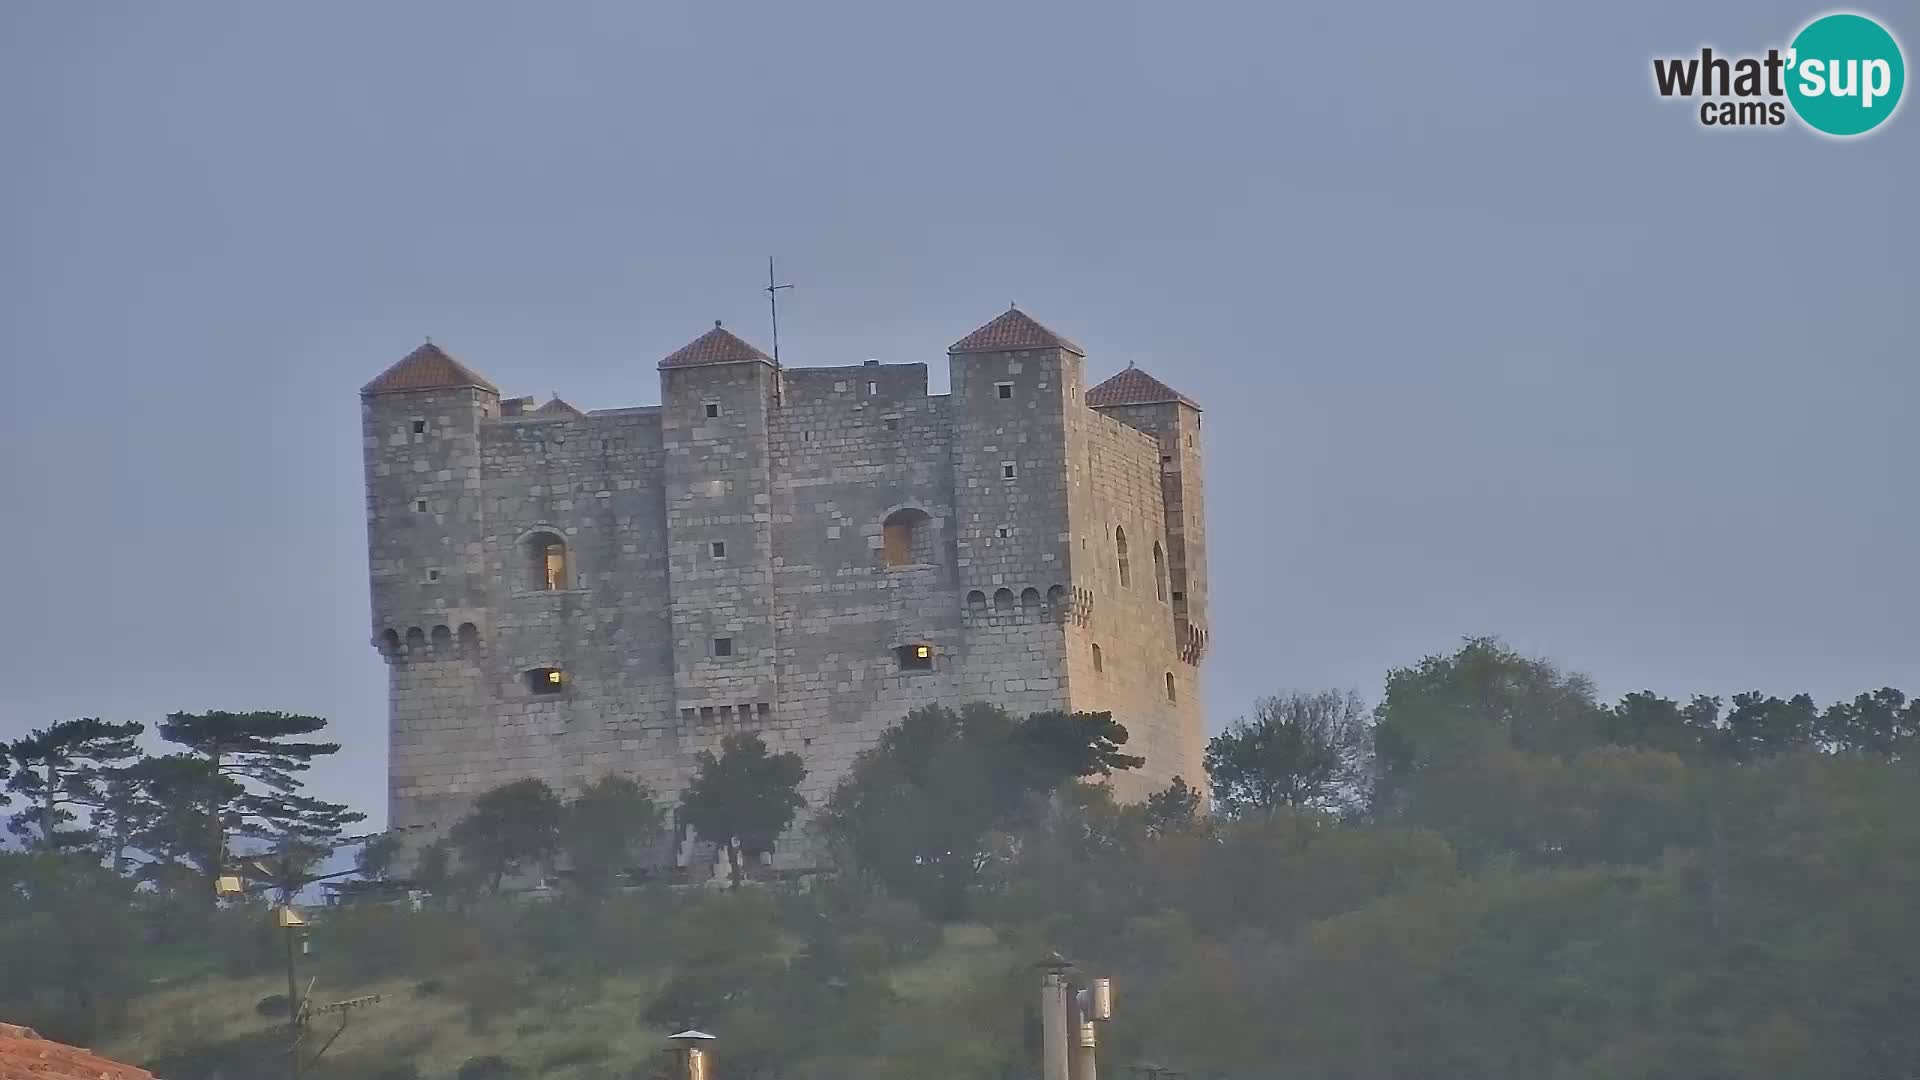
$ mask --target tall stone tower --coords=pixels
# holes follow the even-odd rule
[[[798,752],[810,771],[801,793],[817,808],[861,752],[917,705],[988,700],[1017,713],[1058,710],[1112,711],[1148,765],[1114,780],[1122,797],[1139,797],[1179,774],[1197,785],[1204,729],[1198,668],[1206,648],[1206,573],[1199,407],[1134,367],[1088,389],[1084,349],[1011,308],[949,347],[950,395],[928,396],[926,364],[866,364],[778,369],[762,351],[718,325],[658,363],[661,405],[582,412],[565,402],[512,398],[432,344],[415,350],[362,390],[374,642],[390,667],[390,819],[395,827],[437,833],[452,824],[481,790],[531,775],[567,791],[609,771],[636,776],[671,804],[703,752],[734,731],[758,731],[773,749]],[[811,858],[798,831],[775,858],[795,866]]]

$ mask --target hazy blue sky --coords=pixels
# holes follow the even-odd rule
[[[1170,4],[195,3],[62,3],[0,4],[0,363],[10,415],[0,425],[1,737],[76,714],[155,721],[172,709],[275,707],[329,715],[347,750],[315,780],[382,815],[385,672],[368,638],[357,388],[429,334],[512,393],[559,393],[588,409],[656,402],[655,361],[720,318],[764,342],[764,256],[784,257],[783,353],[797,364],[927,360],[944,390],[944,347],[1013,301],[1087,347],[1093,376],[1136,362],[1206,405],[1215,626],[1207,705],[1216,726],[1275,688],[1350,686],[1375,699],[1385,670],[1486,632],[1593,674],[1605,694],[1807,690],[1824,699],[1887,684],[1920,691],[1915,423],[1920,116],[1909,101],[1886,130],[1847,144],[1792,129],[1716,133],[1651,91],[1652,56],[1779,46],[1818,8],[1796,3]],[[1920,14],[1884,7],[1914,62]]]

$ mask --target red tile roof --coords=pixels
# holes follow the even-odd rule
[[[1015,307],[1008,310],[952,345],[947,352],[955,354],[1059,348],[1084,357],[1085,351],[1070,340],[1052,331]]]
[[[1199,409],[1198,404],[1136,367],[1129,367],[1087,391],[1085,398],[1087,406],[1098,408],[1115,406],[1177,402]]]
[[[15,1025],[0,1023],[0,1080],[154,1080],[153,1074],[145,1070],[114,1062],[81,1049],[43,1039],[30,1029]]]
[[[499,394],[499,389],[486,379],[451,357],[437,346],[429,342],[417,348],[365,386],[361,392],[367,395],[387,393],[473,387]]]
[[[728,331],[716,320],[714,328],[668,356],[659,363],[659,369],[666,369],[754,361],[772,363],[772,359],[760,350]]]

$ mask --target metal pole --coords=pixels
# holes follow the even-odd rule
[[[1042,1080],[1070,1080],[1068,1044],[1070,1039],[1068,1007],[1068,989],[1065,971],[1050,969],[1043,974],[1040,1004],[1041,1008],[1043,1051],[1043,1069]]]
[[[288,1027],[288,1074],[291,1080],[300,1080],[299,1025],[300,1014],[295,965],[295,937],[298,927],[285,927],[285,951],[289,1014]]]

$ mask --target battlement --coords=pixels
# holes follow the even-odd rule
[[[1086,390],[1081,348],[1012,308],[948,349],[951,393],[932,396],[924,362],[778,368],[764,352],[718,325],[659,362],[661,404],[586,411],[561,398],[503,397],[495,385],[436,346],[418,348],[362,390],[374,644],[390,670],[390,815],[398,826],[444,827],[479,790],[529,775],[569,789],[606,772],[630,773],[671,799],[698,755],[732,730],[753,730],[807,762],[806,797],[819,806],[856,755],[913,706],[987,699],[1015,711],[1112,710],[1149,760],[1141,775],[1115,781],[1127,798],[1199,770],[1202,723],[1197,667],[1206,646],[1197,406],[1134,368]],[[798,833],[784,858],[803,859]]]

